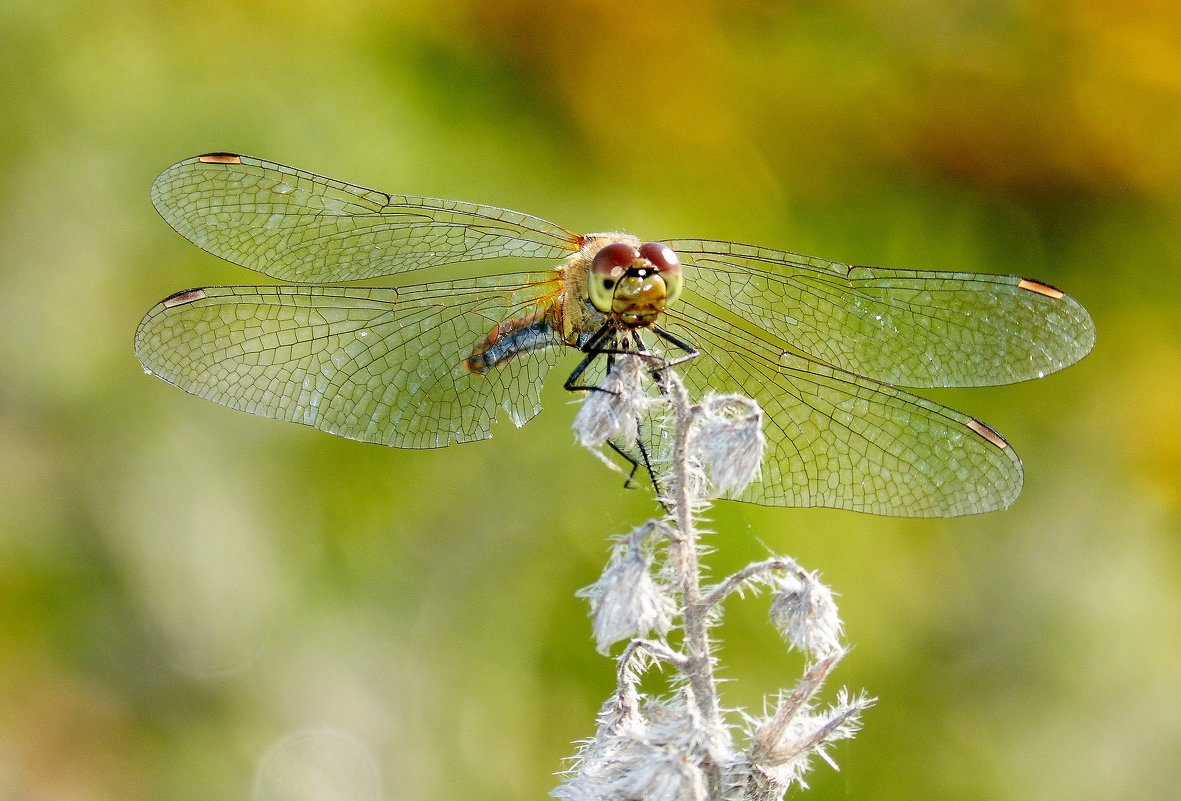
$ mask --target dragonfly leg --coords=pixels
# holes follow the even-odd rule
[[[607,374],[614,366],[617,356],[628,355],[638,356],[648,361],[664,362],[665,360],[647,352],[639,338],[630,332],[623,331],[624,340],[631,338],[632,345],[621,344],[615,336],[620,333],[618,328],[608,323],[603,326],[580,347],[586,355],[571,373],[563,387],[569,391],[609,391],[600,386],[577,384],[578,380],[598,357],[603,356],[607,357]]]
[[[700,351],[692,344],[657,326],[652,326],[652,330],[656,336],[682,350],[683,354],[673,359],[668,359],[648,352],[643,343],[638,336],[634,339],[637,345],[637,355],[646,358],[652,362],[651,375],[656,382],[662,385],[662,371],[686,362],[700,355]]]
[[[627,452],[613,441],[609,439],[607,443],[610,448],[626,462],[631,466],[625,482],[625,488],[631,489],[635,486],[633,480],[637,471],[641,465],[640,461]],[[647,462],[646,454],[642,452],[642,458]]]
[[[638,486],[633,480],[641,465],[648,474],[658,501],[667,513],[671,514],[669,507],[664,503],[660,489],[659,482],[653,468],[647,448],[642,439],[637,441],[635,445],[639,452],[639,459],[609,439],[606,443],[626,462],[632,466],[624,485],[627,490]]]
[[[651,353],[645,346],[637,331],[623,331],[624,340],[630,340],[630,346],[618,342],[615,337],[619,329],[607,322],[581,346],[587,355],[571,373],[564,385],[568,391],[589,390],[606,391],[602,387],[577,384],[578,380],[598,356],[607,356],[607,373],[614,367],[616,355],[635,355],[647,362],[654,377],[658,378],[662,369],[678,365],[697,357],[701,353],[694,345],[657,326],[651,326],[655,335],[684,352],[680,356],[670,359]]]
[[[680,356],[671,360],[666,360],[665,367],[671,367],[684,363],[693,359],[700,355],[699,349],[691,343],[657,326],[652,326],[653,332],[660,338],[685,352]]]
[[[600,355],[607,353],[613,353],[614,349],[605,349],[602,344],[614,335],[614,327],[609,324],[604,324],[586,342],[581,349],[586,354],[584,358],[571,373],[564,384],[564,388],[569,391],[591,390],[607,391],[598,386],[580,385],[576,383],[581,376]]]

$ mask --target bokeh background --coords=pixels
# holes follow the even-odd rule
[[[492,441],[429,452],[396,452],[225,410],[141,374],[130,340],[142,312],[175,289],[260,279],[198,251],[158,220],[146,196],[153,176],[176,159],[217,149],[249,153],[389,191],[476,200],[538,214],[577,231],[623,229],[649,237],[696,236],[760,243],[862,264],[1023,273],[1066,288],[1093,312],[1098,348],[1076,368],[1028,385],[932,394],[995,425],[1026,461],[1027,489],[1012,510],[971,519],[908,521],[836,512],[721,505],[712,510],[715,573],[782,551],[821,571],[839,594],[853,648],[837,679],[881,697],[862,734],[811,775],[812,798],[1173,799],[1181,796],[1181,322],[1181,7],[1171,0],[827,0],[606,0],[218,1],[2,0],[0,33],[0,798],[16,801],[542,799],[612,686],[612,663],[594,653],[584,608],[572,593],[596,578],[610,537],[645,520],[653,504],[572,444],[572,405],[554,380],[543,416],[519,431],[504,423]],[[767,625],[765,597],[729,606],[722,655],[728,704],[760,707],[763,693],[794,683],[801,666]]]

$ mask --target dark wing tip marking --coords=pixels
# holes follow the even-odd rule
[[[1037,293],[1056,300],[1064,297],[1065,293],[1050,285],[1029,279],[1022,278],[1017,285],[1018,288]]]
[[[198,156],[196,161],[204,163],[237,164],[241,163],[242,157],[236,154],[223,152],[215,152]]]
[[[173,294],[163,300],[160,305],[166,308],[182,305],[202,299],[206,297],[206,293],[204,289],[194,289],[184,290]]]
[[[1009,447],[1008,442],[996,431],[984,423],[973,418],[968,420],[967,426],[997,448],[1004,450]]]

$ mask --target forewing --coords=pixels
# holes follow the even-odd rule
[[[135,352],[146,369],[188,392],[243,411],[304,424],[350,438],[404,448],[430,448],[491,437],[490,426],[502,409],[518,427],[540,412],[540,392],[545,375],[562,354],[557,346],[520,355],[486,374],[472,374],[462,365],[475,344],[483,340],[498,321],[540,309],[558,288],[552,273],[493,276],[465,282],[439,282],[398,289],[306,286],[230,286],[192,290],[172,296],[147,312],[135,337]]]
[[[985,512],[1010,506],[1022,487],[1021,460],[1000,436],[973,418],[895,388],[794,355],[778,353],[731,324],[687,303],[669,315],[669,330],[698,344],[702,353],[679,369],[694,398],[709,392],[738,392],[756,399],[763,409],[767,443],[760,480],[734,499],[763,504],[799,507],[820,506],[907,517],[941,517]]]
[[[209,253],[285,281],[319,283],[364,279],[450,263],[507,256],[561,259],[580,247],[579,236],[538,218],[496,207],[454,201],[382,193],[249,156],[213,154],[185,159],[166,169],[153,183],[150,196],[157,210],[176,231]]]
[[[905,270],[853,266],[768,248],[703,240],[667,240],[685,264],[686,296],[699,305],[713,304],[715,312],[746,322],[752,333],[764,337],[777,349],[791,349],[850,372],[896,385],[917,387],[998,385],[1037,378],[1075,363],[1090,351],[1096,338],[1091,318],[1079,303],[1050,286],[1015,276]]]

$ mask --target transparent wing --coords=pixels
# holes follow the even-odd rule
[[[474,375],[462,365],[476,344],[485,338],[497,322],[544,307],[559,287],[550,273],[491,276],[469,281],[439,282],[398,289],[306,286],[238,286],[197,289],[173,295],[150,310],[136,330],[135,352],[146,369],[188,392],[243,411],[309,425],[341,436],[403,448],[431,448],[491,437],[490,426],[502,409],[518,427],[540,412],[540,392],[545,375],[561,355],[559,338],[552,347],[526,353],[487,373]]]
[[[184,160],[166,169],[152,184],[151,197],[156,209],[177,232],[208,252],[240,265],[286,281],[320,283],[364,279],[455,262],[507,256],[563,258],[580,247],[580,237],[539,218],[491,206],[378,192],[253,157],[224,154],[210,154]]]
[[[1091,350],[1096,336],[1090,316],[1075,300],[1042,283],[1012,276],[857,267],[762,247],[704,240],[666,240],[686,264],[686,297],[735,323],[746,322],[753,335],[764,336],[775,349],[795,351],[851,372],[896,385],[915,387],[998,385],[1041,377],[1076,362]]]
[[[799,507],[820,506],[907,517],[941,517],[985,512],[1009,506],[1021,491],[1023,473],[1019,458],[1001,437],[975,419],[909,393],[791,354],[783,354],[712,314],[689,304],[679,304],[669,316],[669,330],[698,344],[703,353],[678,369],[695,398],[710,392],[739,392],[756,399],[763,408],[767,445],[760,480],[734,499],[763,504]],[[666,449],[661,443],[650,444],[657,454]]]

